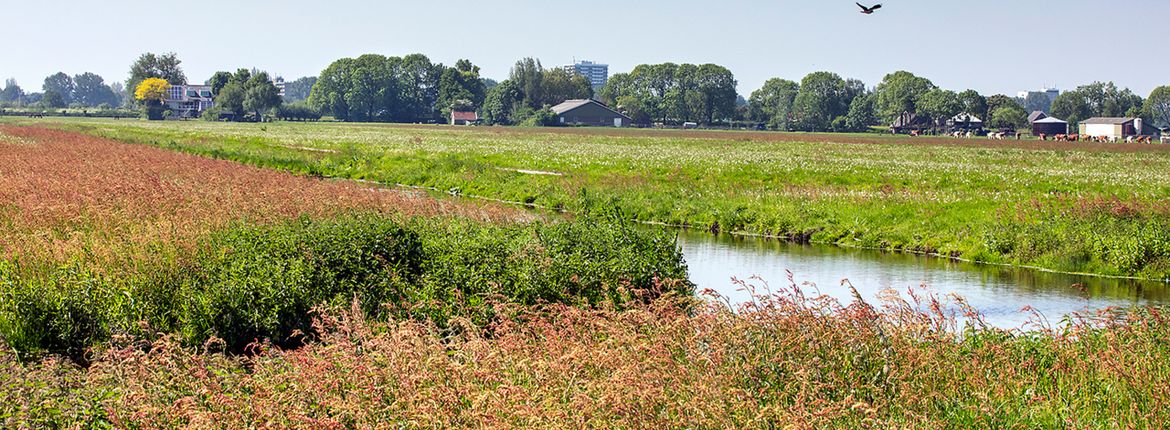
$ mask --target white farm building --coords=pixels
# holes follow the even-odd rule
[[[1157,133],[1152,130],[1147,130],[1152,133],[1146,134],[1141,118],[1094,117],[1084,120],[1079,123],[1079,132],[1081,136],[1101,137],[1113,139],[1122,139],[1131,136],[1153,135]]]

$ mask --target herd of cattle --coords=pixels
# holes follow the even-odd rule
[[[1054,141],[1067,142],[1079,142],[1077,141],[1104,143],[1119,143],[1124,141],[1126,143],[1153,143],[1153,137],[1149,136],[1129,136],[1123,139],[1116,136],[1097,136],[1074,134],[1057,134],[1051,137]],[[1049,136],[1041,133],[1038,137],[1042,140],[1048,140]]]
[[[1130,136],[1123,138],[1115,136],[1098,136],[1075,134],[1059,134],[1053,135],[1039,134],[1035,136],[1044,141],[1050,140],[1062,142],[1128,143],[1141,143],[1148,144],[1160,142],[1161,143],[1170,143],[1170,136],[1164,136],[1160,138],[1155,138],[1151,136]],[[1016,132],[987,132],[986,137],[992,140],[1007,140],[1011,139],[1018,140],[1023,139],[1023,134]],[[951,137],[971,139],[978,135],[971,131],[956,131],[947,134]],[[916,130],[915,130],[910,132],[910,137],[916,137],[924,135]]]

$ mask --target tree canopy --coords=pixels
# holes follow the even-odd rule
[[[317,76],[311,76],[309,77],[304,77],[291,81],[286,81],[284,89],[284,102],[289,103],[293,103],[307,100],[310,94],[312,87],[317,81]]]
[[[148,78],[139,83],[135,90],[135,99],[144,102],[155,102],[162,103],[165,99],[171,85],[168,81],[158,78]]]
[[[772,78],[765,82],[764,86],[751,94],[749,101],[749,116],[752,120],[764,123],[769,128],[781,130],[788,130],[792,116],[794,102],[801,86],[796,82],[778,78]]]
[[[72,102],[72,98],[75,85],[73,79],[68,75],[63,72],[59,72],[45,78],[42,88],[42,91],[46,93],[53,92],[55,96],[60,98],[60,106],[55,105],[58,100],[54,98],[54,103],[53,107],[61,107],[67,105]]]
[[[440,96],[455,97],[466,92],[475,96],[481,86],[461,81],[462,76],[449,83],[446,94],[442,94],[442,76],[447,68],[441,64],[433,63],[424,55],[414,54],[403,57],[387,57],[375,54],[367,54],[356,58],[345,58],[335,61],[321,73],[309,94],[309,104],[319,111],[333,115],[337,119],[345,121],[376,121],[421,122],[437,120],[443,112],[439,102]],[[464,66],[469,74],[476,74],[475,68],[467,61]]]
[[[93,73],[87,72],[73,77],[74,87],[72,100],[85,106],[99,106],[104,104],[112,106],[120,105],[121,99],[111,86],[107,85],[102,77]]]
[[[1156,125],[1162,127],[1170,126],[1170,86],[1159,86],[1153,90],[1144,103],[1143,109],[1146,117]]]
[[[137,89],[142,81],[149,78],[158,78],[166,81],[174,85],[183,85],[187,84],[187,79],[180,65],[180,61],[175,53],[167,53],[159,55],[152,53],[144,53],[131,65],[130,76],[125,87]]]
[[[1118,89],[1114,83],[1095,82],[1088,85],[1081,86],[1074,90],[1060,94],[1052,104],[1052,111],[1053,115],[1061,118],[1073,125],[1092,117],[1110,117],[1139,116],[1143,109],[1143,100],[1128,89]]]
[[[881,83],[875,89],[875,107],[880,118],[886,122],[892,122],[904,113],[917,113],[918,100],[924,94],[937,87],[929,80],[915,75],[906,71],[900,71],[886,75]]]
[[[0,102],[15,103],[21,102],[25,95],[23,90],[14,79],[10,78],[6,79],[4,88],[0,92]]]
[[[618,106],[627,111],[636,114],[630,116],[636,120],[640,117],[663,122],[680,122],[698,121],[708,124],[734,118],[737,98],[736,88],[737,82],[730,70],[716,64],[705,64],[701,65],[664,63],[655,65],[638,65],[631,73],[614,75],[601,91],[600,96],[603,102]]]

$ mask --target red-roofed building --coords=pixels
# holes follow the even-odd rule
[[[450,125],[475,125],[479,120],[477,113],[474,111],[451,111]]]

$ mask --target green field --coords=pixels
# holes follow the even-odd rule
[[[1156,148],[1052,152],[1042,144],[911,140],[880,136],[628,131],[576,129],[466,129],[340,124],[247,124],[74,120],[5,120],[0,135],[0,428],[249,428],[261,423],[271,428],[592,428],[1136,428],[1170,419],[1170,350],[1163,308],[1115,309],[1022,331],[991,328],[958,297],[951,306],[932,296],[911,296],[841,302],[777,282],[740,307],[698,299],[672,231],[633,227],[630,217],[729,230],[769,231],[797,239],[958,251],[1005,260],[1035,248],[1034,262],[1082,249],[1082,266],[1120,272],[1119,260],[1152,274],[1165,262],[1165,212],[1157,179],[1166,159]],[[320,179],[306,174],[367,179],[564,208],[574,216],[356,181]],[[1103,164],[1125,173],[1109,176]]]
[[[36,123],[129,141],[308,174],[427,187],[464,195],[527,203],[577,212],[584,199],[615,201],[630,218],[728,232],[745,232],[841,245],[922,252],[986,262],[1032,266],[1061,271],[1164,279],[1170,276],[1170,156],[1163,146],[1094,146],[1031,141],[918,140],[891,136],[722,132],[651,132],[634,130],[461,128],[325,123],[240,124],[93,120],[44,120]]]

